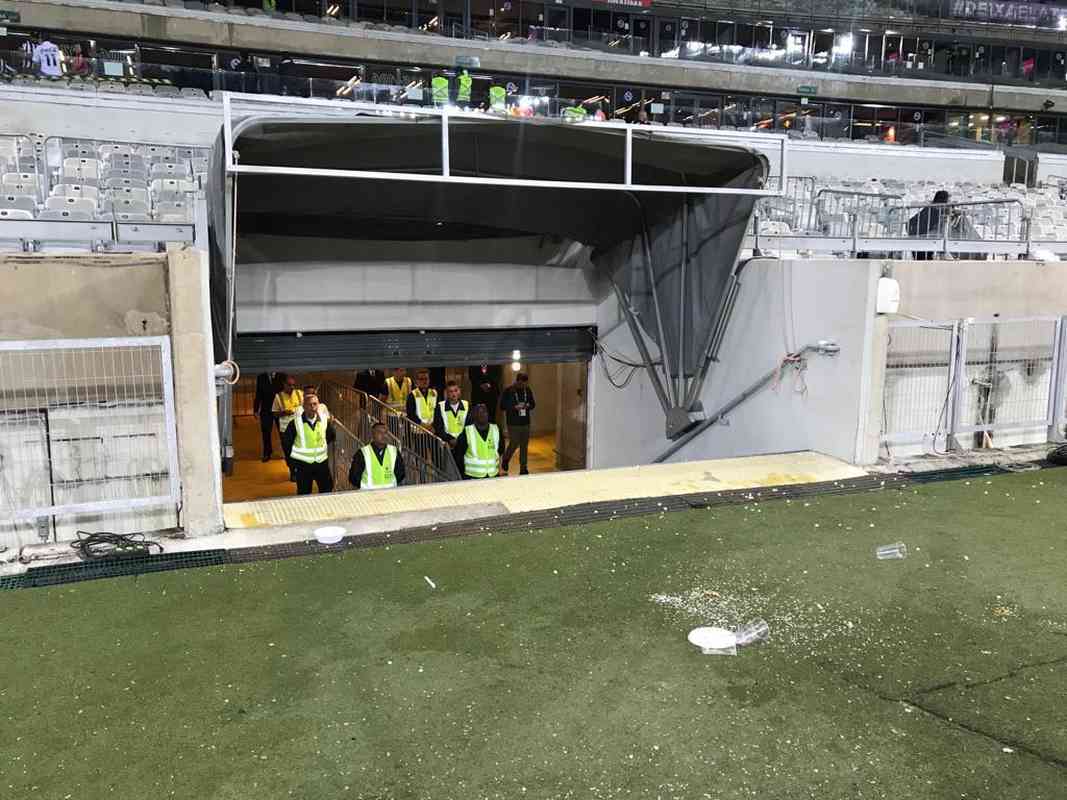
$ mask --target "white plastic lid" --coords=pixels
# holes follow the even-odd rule
[[[335,544],[341,541],[346,532],[345,528],[338,526],[328,526],[319,528],[314,531],[314,536],[319,543],[326,544]]]
[[[699,627],[690,631],[688,635],[688,641],[694,645],[704,650],[724,650],[736,647],[736,633],[731,630],[715,627]]]

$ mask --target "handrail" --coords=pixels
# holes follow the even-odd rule
[[[386,424],[388,442],[398,447],[404,460],[408,484],[434,483],[461,479],[450,446],[424,427],[413,422],[406,416],[365,392],[334,381],[326,380],[319,387],[320,398],[328,405],[331,416],[341,430],[349,434],[359,447],[371,441],[371,427],[378,422]],[[339,470],[343,480],[338,481],[338,486],[347,486],[348,464],[335,456],[335,472]]]

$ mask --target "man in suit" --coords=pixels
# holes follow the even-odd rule
[[[272,407],[275,395],[284,387],[286,377],[283,373],[275,372],[262,373],[257,376],[253,410],[255,415],[259,420],[262,439],[262,462],[268,462],[272,456],[272,430],[277,427],[276,419],[272,412]]]

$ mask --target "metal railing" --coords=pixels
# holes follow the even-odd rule
[[[853,235],[856,216],[866,212],[878,212],[885,208],[888,202],[903,200],[902,195],[876,193],[835,189],[821,189],[815,196],[807,229],[813,231],[817,230],[827,237],[843,237]]]
[[[332,463],[337,489],[350,488],[348,473],[352,458],[358,449],[370,441],[372,425],[380,422],[386,424],[389,442],[397,446],[404,461],[407,485],[461,480],[450,446],[424,427],[413,422],[402,413],[393,409],[378,399],[352,387],[328,379],[318,386],[320,399],[327,404],[337,435]]]
[[[1066,375],[1063,356],[1063,318],[1054,317],[1030,317],[1013,319],[963,320],[940,322],[894,321],[890,323],[883,401],[882,443],[890,448],[901,445],[921,445],[926,450],[960,450],[1060,439],[1067,414],[1064,405]],[[972,434],[972,439],[961,439],[962,434]]]
[[[761,198],[751,224],[753,233],[757,228],[770,235],[800,232],[808,228],[815,195],[816,178],[807,176],[788,176],[782,194],[776,197]],[[781,185],[780,175],[768,177],[767,188],[778,189]]]
[[[1032,246],[1042,244],[1032,238],[1031,222],[1022,201],[1014,198],[948,204],[894,205],[901,197],[894,195],[822,190],[817,195],[812,208],[813,221],[805,231],[786,232],[761,217],[757,218],[749,245],[760,250],[804,250],[852,254],[924,254],[928,257],[985,258],[990,255],[1016,257],[1029,253]],[[1058,246],[1063,243],[1049,241],[1049,245]]]

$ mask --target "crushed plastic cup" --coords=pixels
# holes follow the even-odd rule
[[[877,559],[884,560],[903,559],[907,557],[907,546],[901,542],[889,544],[878,546],[875,551]]]
[[[757,618],[741,626],[736,633],[736,642],[739,647],[743,647],[760,642],[765,641],[769,638],[769,626],[767,622],[761,618]]]
[[[338,526],[326,526],[315,529],[314,534],[316,541],[321,544],[330,545],[339,543],[344,537],[346,532],[345,528]]]

